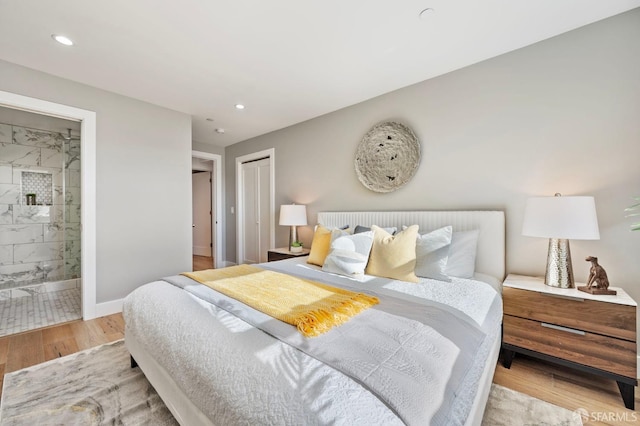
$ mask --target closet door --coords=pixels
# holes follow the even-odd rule
[[[242,163],[242,195],[243,215],[241,219],[243,228],[243,242],[240,263],[253,263],[266,262],[269,248],[270,216],[271,205],[270,200],[270,158]]]
[[[271,173],[270,168],[271,166],[269,158],[258,161],[258,188],[259,186],[258,197],[259,212],[258,219],[258,233],[259,237],[258,242],[258,255],[260,262],[267,262],[268,250],[272,247],[269,247],[270,219],[271,206],[270,199],[270,190],[271,184],[270,179]]]

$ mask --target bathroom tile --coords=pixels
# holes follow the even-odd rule
[[[0,158],[2,158],[4,163],[9,163],[15,165],[38,166],[40,161],[40,148],[12,144],[0,143]]]
[[[53,177],[51,173],[43,172],[25,171],[23,170],[21,174],[22,199],[23,203],[26,203],[25,194],[31,193],[36,194],[36,205],[52,205],[53,201],[52,197],[53,193]]]
[[[81,289],[73,288],[63,290],[42,292],[23,297],[0,300],[0,336],[17,333],[79,319],[81,318]],[[24,292],[21,288],[15,293]]]
[[[63,196],[63,187],[56,184],[53,188],[53,204],[56,205],[63,205],[65,204],[65,200]]]
[[[52,224],[44,224],[44,230],[43,241],[46,242],[63,241],[64,237],[64,230],[65,232],[64,226],[60,223],[54,223]]]
[[[25,224],[23,225],[0,225],[0,245],[34,243],[39,242],[43,242],[43,224]]]
[[[40,166],[45,167],[62,167],[63,161],[63,156],[62,151],[43,148],[41,150],[41,155]]]
[[[47,292],[43,284],[38,284],[40,285],[36,285],[25,287],[17,288],[11,290],[11,298],[27,297],[36,295]]]
[[[29,166],[22,165],[18,166],[13,166],[13,184],[22,184],[23,172],[44,173],[49,173],[52,177],[52,183],[55,185],[63,185],[62,167],[51,167]]]
[[[69,240],[81,240],[81,225],[78,223],[71,223],[66,225],[64,230],[66,239]]]
[[[20,204],[20,186],[13,184],[0,184],[0,204]]]
[[[73,289],[77,288],[76,279],[69,279],[71,280],[52,281],[48,281],[43,284],[44,291],[49,292],[59,291],[64,290]]]
[[[0,293],[0,301],[1,301],[12,298],[11,297],[11,291],[9,290],[1,290]]]
[[[11,165],[5,164],[0,164],[0,183],[6,183],[10,184],[13,183],[13,168]]]
[[[43,223],[53,223],[55,219],[51,214],[56,210],[51,206],[37,206],[15,205],[13,207],[13,222],[16,224]]]
[[[0,204],[0,224],[12,224],[13,222],[13,213],[12,208],[10,205],[4,204]]]
[[[69,223],[80,223],[81,221],[81,205],[79,204],[75,204],[73,205],[67,205],[66,208],[66,222]]]
[[[0,124],[0,143],[12,143],[12,130],[11,125],[7,124]]]
[[[73,205],[81,204],[81,192],[79,187],[67,187],[66,190],[65,204],[75,204]]]
[[[52,242],[50,243],[38,243],[15,245],[14,248],[14,263],[26,263],[56,260],[62,260],[64,255],[64,242]]]
[[[81,240],[76,240],[74,241],[65,241],[65,248],[64,259],[66,263],[66,277],[69,278],[79,275],[79,270],[81,255]],[[73,271],[70,275],[70,270],[71,268]]]
[[[65,277],[65,260],[56,260],[54,261],[49,261],[41,262],[40,266],[43,271],[44,279],[48,281],[57,280],[63,280]]]
[[[79,170],[67,170],[68,177],[67,180],[67,186],[70,187],[81,187],[81,175]]]
[[[13,126],[13,143],[16,144],[56,150],[61,153],[63,140],[60,134],[43,130],[31,129],[17,126]]]
[[[13,245],[3,245],[5,246],[0,246],[0,265],[8,265],[13,264]]]
[[[65,261],[65,278],[77,278],[81,276],[81,262],[80,258],[66,258]]]
[[[70,141],[68,147],[65,154],[66,156],[65,161],[66,169],[80,170],[80,162],[81,158],[80,145],[80,141]]]
[[[43,279],[43,274],[41,269],[39,263],[23,263],[25,264],[4,265],[0,267],[0,284],[5,284],[9,282],[17,283],[22,282],[31,282]]]

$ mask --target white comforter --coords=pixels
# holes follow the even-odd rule
[[[134,336],[169,373],[194,403],[217,424],[401,424],[400,419],[379,399],[354,380],[294,348],[275,339],[228,312],[166,282],[156,282],[137,289],[125,302],[126,333]],[[479,325],[492,342],[499,331],[501,306],[499,294],[490,286],[478,281],[456,279],[451,283],[429,280],[416,284],[373,278],[359,282],[327,274],[309,267],[298,260],[266,264],[262,267],[284,270],[314,279],[336,283],[347,282],[349,286],[360,286],[410,300],[427,298],[465,312],[469,319]],[[489,349],[487,345],[477,352],[477,360],[465,377],[466,392],[462,392],[463,407],[470,406]],[[442,371],[427,399],[433,418],[438,418],[438,400],[441,384],[446,382],[448,371]],[[464,408],[461,414],[452,413],[445,423],[462,424],[465,420]]]

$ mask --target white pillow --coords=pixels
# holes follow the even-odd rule
[[[330,249],[323,265],[322,270],[328,272],[349,276],[358,275],[363,275],[366,267],[373,242],[374,231],[370,231],[356,234],[349,234],[335,228],[332,233]]]
[[[446,269],[445,270],[446,275],[461,278],[472,278],[475,271],[475,264],[477,244],[480,230],[473,230],[471,231],[453,232]]]
[[[419,277],[429,278],[449,282],[452,280],[445,274],[449,256],[449,251],[452,239],[452,226],[447,226],[422,235],[418,235],[416,243],[416,259],[415,274]]]

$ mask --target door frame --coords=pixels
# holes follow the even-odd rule
[[[80,122],[81,126],[80,142],[81,146],[81,240],[81,297],[82,317],[85,321],[96,318],[96,288],[97,284],[96,247],[96,112],[16,94],[0,90],[0,106],[28,111],[34,113],[62,118]]]
[[[265,150],[241,156],[236,158],[236,252],[236,263],[240,262],[241,257],[244,247],[244,230],[242,218],[244,213],[243,198],[243,179],[241,169],[242,163],[258,160],[264,158],[270,158],[270,204],[271,208],[269,214],[270,221],[269,226],[269,248],[272,249],[275,247],[275,148],[271,148]]]
[[[222,174],[221,169],[222,159],[222,155],[192,150],[192,158],[204,159],[213,161],[213,170],[214,182],[211,186],[212,194],[212,201],[214,205],[212,209],[215,213],[211,218],[212,222],[211,226],[212,232],[212,241],[214,241],[213,268],[218,268],[222,263],[222,233],[221,231],[224,220],[222,214]],[[191,192],[193,195],[193,187]],[[191,245],[193,248],[193,240]]]

